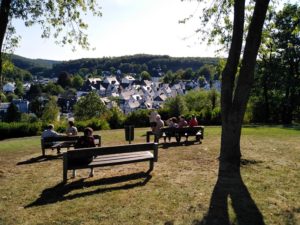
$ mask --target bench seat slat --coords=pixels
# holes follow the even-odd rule
[[[121,163],[126,162],[131,163],[131,162],[147,161],[154,158],[152,154],[146,154],[142,155],[134,155],[130,157],[129,156],[125,157],[119,157],[113,158],[113,157],[109,159],[103,159],[100,157],[95,159],[89,164],[90,166],[97,165],[113,165],[117,163]]]
[[[121,164],[124,164],[137,162],[148,161],[154,159],[153,155],[151,152],[150,154],[138,155],[132,155],[130,158],[127,154],[127,157],[120,157],[121,154],[117,155],[119,156],[114,158],[114,157],[104,159],[101,157],[94,158],[92,162],[86,165],[80,166],[69,166],[68,169],[72,169],[89,168],[95,167],[110,166]]]
[[[152,157],[153,157],[153,154],[149,151],[145,151],[143,152],[124,153],[118,154],[102,155],[97,157],[93,160],[96,160],[101,157],[101,159],[105,160],[108,159],[108,160],[112,158],[128,158],[138,156],[144,156],[148,155]]]

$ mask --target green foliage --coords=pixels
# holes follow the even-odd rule
[[[151,75],[146,71],[142,71],[140,75],[141,79],[144,80],[151,80]]]
[[[57,120],[59,115],[60,110],[58,106],[57,105],[57,99],[54,97],[50,97],[49,101],[46,104],[43,110],[41,119],[42,119],[43,122],[52,122]]]
[[[146,110],[140,109],[138,110],[133,112],[127,115],[126,119],[125,120],[124,124],[129,125],[134,125],[136,127],[148,127],[149,125],[149,110]]]
[[[194,77],[194,73],[192,69],[193,68],[187,68],[182,75],[182,78],[186,80],[190,80]]]
[[[21,116],[20,122],[28,123],[32,123],[37,122],[39,121],[36,115],[34,114],[22,113]]]
[[[0,130],[1,136],[0,134],[0,139],[13,138],[17,137],[32,136],[37,135],[40,133],[41,129],[41,123],[15,123],[17,122],[10,123],[6,123],[2,122],[1,124],[0,122]]]
[[[58,74],[62,71],[66,71],[73,74],[77,74],[77,73],[83,77],[85,75],[94,73],[96,70],[98,75],[101,75],[101,71],[110,71],[115,72],[118,68],[125,74],[128,66],[130,73],[135,73],[140,75],[144,71],[151,73],[153,69],[162,68],[162,72],[167,73],[167,71],[176,71],[182,69],[184,73],[187,68],[192,68],[194,71],[201,67],[205,64],[217,65],[219,59],[217,58],[184,57],[176,57],[153,55],[133,55],[131,56],[127,56],[108,58],[108,57],[93,59],[85,59],[73,60],[66,62],[61,63],[57,63],[53,65],[53,69],[41,74],[44,76],[49,76],[52,74]],[[176,73],[176,79],[180,79],[182,77],[178,77]],[[123,71],[122,68],[124,69],[126,64],[126,70]]]
[[[110,129],[109,123],[104,119],[101,119],[93,118],[89,120],[78,121],[76,122],[76,126],[79,131],[83,132],[84,128],[89,127],[93,128],[93,130],[105,130]]]
[[[214,75],[216,70],[214,66],[205,64],[206,65],[204,65],[197,71],[197,75],[200,77],[204,77],[207,81],[209,81],[213,78],[213,74]]]
[[[100,98],[96,92],[90,92],[85,96],[80,98],[78,102],[75,104],[74,109],[74,113],[76,120],[87,120],[95,117],[96,118],[100,118],[106,111],[106,107],[104,103],[102,102]]]
[[[79,89],[83,86],[84,82],[83,78],[79,75],[77,74],[73,77],[72,82],[72,87],[73,87],[78,90]]]
[[[6,95],[2,92],[0,92],[0,102],[6,102],[7,100]]]
[[[29,1],[25,3],[21,1],[13,1],[6,10],[9,10],[9,16],[13,19],[22,19],[26,26],[40,25],[42,32],[41,38],[48,38],[52,36],[57,39],[57,43],[62,45],[69,44],[74,46],[78,45],[88,49],[89,47],[87,36],[84,31],[88,26],[83,20],[81,15],[90,11],[95,16],[101,16],[100,9],[96,1],[76,1],[72,2],[66,1]],[[8,31],[13,30],[10,24]],[[1,13],[1,18],[4,17]]]
[[[24,94],[25,92],[23,87],[23,83],[19,80],[17,80],[16,83],[16,88],[14,92],[17,96],[21,98]]]
[[[42,97],[38,97],[34,98],[30,103],[29,106],[30,111],[35,114],[38,118],[41,118],[43,113],[45,102]]]
[[[193,90],[182,96],[177,95],[176,98],[171,98],[166,101],[162,109],[159,110],[159,113],[164,119],[169,118],[174,116],[177,117],[180,115],[184,115],[188,119],[190,119],[192,115],[196,116],[200,124],[221,124],[220,96],[220,93],[213,89],[209,91],[199,90]]]
[[[18,108],[15,104],[11,103],[9,106],[5,115],[5,122],[15,122],[19,121],[21,117],[21,113],[20,113]]]
[[[56,96],[63,93],[64,91],[64,90],[60,85],[56,84],[52,83],[54,82],[50,82],[48,83],[44,86],[43,87],[43,92],[49,95],[56,95]]]
[[[123,128],[125,119],[125,116],[121,110],[117,107],[114,107],[108,111],[109,116],[108,117],[108,122],[111,128],[114,129]]]
[[[283,123],[288,124],[294,121],[299,121],[299,115],[297,111],[300,105],[300,79],[299,74],[300,52],[299,48],[300,42],[300,6],[287,3],[280,12],[270,11],[263,35],[262,44],[260,51],[260,57],[255,76],[255,84],[251,94],[249,114],[250,122],[269,123]]]
[[[72,85],[72,78],[70,74],[68,72],[64,71],[62,72],[58,75],[58,77],[57,84],[64,88],[69,87],[73,86]]]
[[[19,98],[16,94],[12,93],[8,93],[6,96],[6,98],[8,102],[12,102],[13,99],[18,99]]]
[[[167,99],[165,103],[164,104],[163,108],[164,108],[168,111],[170,115],[177,117],[186,113],[188,109],[188,108],[184,99],[181,95],[177,95],[175,98],[171,98]]]
[[[5,80],[9,81],[13,81],[17,80],[22,81],[30,81],[32,80],[32,76],[31,72],[26,69],[30,69],[28,68],[24,68],[22,69],[17,66],[18,64],[14,62],[12,62],[12,58],[11,55],[5,55],[4,57],[3,68],[3,72],[2,72],[5,78]]]
[[[27,98],[30,100],[36,98],[37,96],[41,96],[42,92],[42,88],[41,85],[37,84],[32,84],[30,87],[29,91],[27,93]]]

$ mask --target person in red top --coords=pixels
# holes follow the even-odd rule
[[[192,127],[199,125],[198,124],[198,122],[195,116],[196,115],[192,115],[192,117],[190,121],[189,122],[189,126]]]

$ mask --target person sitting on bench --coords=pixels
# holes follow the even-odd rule
[[[96,147],[95,142],[94,144],[93,129],[89,127],[88,127],[84,129],[84,136],[81,136],[78,140],[74,147],[77,148],[85,148]],[[78,166],[83,165],[89,164],[93,159],[93,156],[86,156],[88,157],[80,158],[74,158],[70,159],[70,164]],[[91,171],[89,176],[92,177],[93,175],[93,170],[91,167]],[[73,169],[73,175],[75,178],[76,173],[75,169],[74,171]]]
[[[153,131],[155,138],[155,140],[154,141],[158,143],[159,142],[159,138],[161,135],[161,133],[160,128],[164,127],[164,121],[162,120],[160,115],[157,115],[156,118],[156,126],[155,126]]]
[[[66,132],[67,136],[74,136],[78,135],[78,131],[76,127],[74,126],[74,122],[70,120],[68,123],[68,129],[67,127]]]
[[[49,124],[46,129],[46,130],[43,131],[41,137],[42,135],[42,138],[50,137],[54,137],[63,136],[55,131],[54,130],[54,126],[53,124]],[[57,150],[57,154],[60,154],[60,149],[58,146]],[[53,151],[53,148],[52,149]]]

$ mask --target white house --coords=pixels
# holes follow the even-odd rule
[[[122,77],[121,83],[128,84],[132,84],[135,80],[132,76],[129,75],[125,76],[123,79]]]
[[[132,100],[130,100],[126,102],[123,109],[124,113],[127,114],[132,112],[135,111],[140,108],[140,103],[138,101]]]
[[[105,77],[105,79],[103,81],[104,84],[108,84],[112,85],[119,86],[120,84],[116,77],[114,76],[108,76],[110,77]]]
[[[8,93],[13,93],[15,89],[16,89],[15,84],[14,82],[10,82],[6,83],[3,87],[3,92]]]

